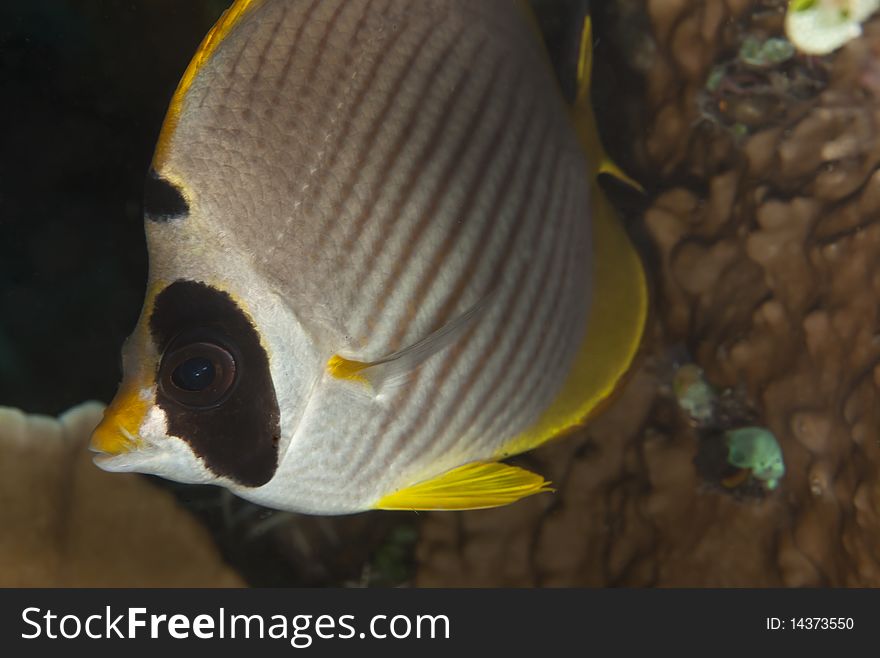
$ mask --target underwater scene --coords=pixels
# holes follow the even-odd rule
[[[880,0],[87,0],[14,0],[0,4],[0,75],[3,133],[0,142],[0,587],[878,587],[880,571]]]

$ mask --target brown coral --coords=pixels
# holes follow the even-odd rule
[[[177,504],[170,494],[150,485],[142,476],[103,473],[93,465],[86,446],[89,434],[100,418],[103,406],[88,402],[64,414],[59,421],[45,416],[28,416],[14,409],[0,408],[0,523],[0,586],[89,586],[231,587],[244,585],[240,578],[223,563],[208,532]]]
[[[617,15],[624,18],[638,4],[649,16],[654,59],[621,57],[646,77],[641,119],[649,127],[625,155],[656,193],[643,219],[657,255],[655,321],[642,360],[619,399],[602,418],[576,437],[539,451],[528,460],[557,483],[560,492],[502,510],[430,516],[422,528],[419,585],[706,585],[729,586],[880,585],[880,336],[880,170],[880,89],[876,55],[880,48],[880,19],[866,24],[864,36],[824,60],[799,56],[784,69],[746,76],[732,59],[746,35],[761,39],[781,33],[783,3],[714,0],[665,2],[617,0]],[[676,408],[668,390],[668,349],[684,343],[714,386],[740,398],[779,439],[788,470],[778,489],[756,498],[736,496],[704,480],[693,463],[703,439]],[[705,82],[714,69],[739,78],[709,93]],[[611,37],[626,31],[609,23]]]

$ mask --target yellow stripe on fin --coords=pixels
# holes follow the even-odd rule
[[[592,55],[593,51],[591,18],[588,14],[584,19],[579,46],[579,53],[577,69],[577,91],[575,103],[576,106],[585,103],[589,106],[590,100],[590,91],[592,71]]]
[[[592,54],[593,55],[591,18],[587,16],[584,20],[579,47],[579,56],[577,70],[577,91],[572,111],[575,127],[593,166],[593,176],[603,173],[611,175],[639,191],[644,193],[644,187],[628,175],[610,159],[601,143],[591,103]]]
[[[522,498],[539,493],[555,491],[542,476],[521,468],[497,462],[477,462],[458,467],[430,480],[416,484],[383,497],[373,506],[377,509],[392,510],[463,510],[488,508],[510,504]]]
[[[554,401],[536,422],[498,451],[495,457],[500,459],[532,449],[582,424],[598,411],[602,403],[608,400],[627,371],[640,345],[648,310],[648,291],[640,259],[624,231],[615,218],[610,204],[601,193],[594,193],[593,233],[594,237],[594,292],[585,338],[578,352],[572,370]]]
[[[627,174],[613,161],[606,155],[603,160],[599,163],[598,174],[605,174],[610,175],[640,192],[644,194],[645,191],[643,186]]]
[[[167,154],[171,137],[175,130],[181,113],[184,98],[198,72],[207,62],[216,49],[234,27],[252,8],[260,4],[264,0],[236,0],[221,16],[202,41],[180,81],[172,98],[162,126],[153,158],[153,168],[159,171]]]
[[[593,233],[593,295],[586,333],[571,371],[557,396],[536,422],[497,451],[495,458],[500,459],[530,450],[583,424],[597,413],[603,403],[607,402],[628,370],[639,348],[647,317],[649,301],[647,285],[641,260],[619,221],[611,204],[597,183],[596,174],[610,173],[642,190],[607,157],[599,137],[589,96],[592,50],[591,24],[588,16],[584,22],[578,71],[578,95],[572,110],[572,119],[591,164],[591,218]]]

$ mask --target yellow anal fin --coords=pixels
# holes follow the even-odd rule
[[[375,509],[394,510],[463,510],[489,508],[510,504],[522,498],[543,492],[554,491],[542,476],[518,467],[496,462],[477,462],[458,467],[430,480],[419,483],[385,496],[374,505]]]

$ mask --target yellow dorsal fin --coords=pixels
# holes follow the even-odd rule
[[[599,164],[597,173],[610,175],[640,192],[645,193],[644,187],[639,183],[627,174],[613,161],[606,154]]]
[[[383,497],[373,506],[377,509],[394,510],[462,510],[487,508],[505,505],[534,494],[553,490],[542,476],[518,467],[496,462],[477,462],[458,467],[430,480],[421,482]]]
[[[159,136],[153,158],[153,168],[159,171],[166,157],[171,137],[176,129],[182,108],[183,101],[198,72],[208,61],[217,48],[237,23],[255,6],[261,4],[262,0],[237,0],[225,11],[204,38],[188,66],[178,85],[169,105]]]
[[[591,85],[593,48],[591,19],[589,15],[585,17],[581,33],[577,70],[577,91],[572,111],[573,119],[580,139],[590,159],[593,168],[592,175],[605,174],[611,175],[643,193],[645,189],[610,159],[601,143],[591,102]]]
[[[578,105],[585,102],[589,107],[590,99],[590,93],[592,70],[592,59],[593,51],[591,18],[588,14],[584,19],[580,39],[577,69],[577,90],[575,104]]]
[[[592,54],[591,22],[588,15],[583,24],[577,73],[577,95],[572,110],[572,118],[579,137],[592,165],[590,185],[592,190],[591,219],[593,230],[593,295],[586,333],[572,368],[558,395],[536,422],[499,449],[495,457],[500,459],[532,449],[581,425],[596,414],[609,399],[628,370],[640,346],[648,311],[648,289],[640,257],[632,245],[611,204],[597,183],[596,174],[608,173],[641,190],[641,186],[634,182],[609,159],[600,141],[590,100],[590,85]]]

